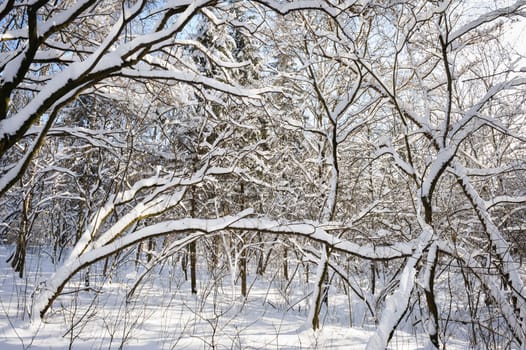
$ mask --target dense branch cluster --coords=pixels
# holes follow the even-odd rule
[[[294,255],[299,269],[317,271],[311,279],[311,310],[306,323],[315,330],[321,327],[320,315],[328,301],[328,283],[342,285],[366,307],[377,329],[366,348],[386,348],[396,330],[408,321],[427,335],[429,348],[441,348],[450,333],[463,328],[471,341],[492,339],[523,347],[526,343],[526,294],[523,261],[526,244],[526,78],[525,61],[507,39],[516,21],[526,14],[526,0],[494,1],[483,6],[480,1],[266,1],[209,1],[7,0],[0,4],[0,240],[14,247],[10,261],[15,271],[23,276],[28,246],[43,247],[57,266],[55,274],[37,286],[29,309],[33,320],[44,316],[75,274],[98,261],[116,259],[124,251],[134,251],[152,267],[177,253],[189,256],[192,273],[192,292],[196,294],[195,271],[203,260],[214,269],[227,257],[226,246],[237,248],[243,296],[248,297],[246,278],[252,264],[257,275],[266,274],[270,256],[281,263],[288,280],[288,257]]]

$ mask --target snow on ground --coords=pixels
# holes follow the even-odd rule
[[[250,280],[249,298],[245,300],[239,294],[239,286],[232,287],[228,273],[219,278],[201,270],[198,295],[191,295],[189,283],[185,279],[179,262],[170,262],[153,272],[133,296],[127,299],[126,295],[138,275],[132,262],[133,254],[120,259],[119,273],[113,275],[112,279],[102,277],[103,262],[93,266],[90,272],[90,289],[86,291],[84,281],[85,271],[80,273],[55,303],[45,322],[31,323],[26,312],[30,306],[32,289],[39,279],[51,273],[53,267],[48,256],[41,251],[30,254],[28,264],[30,272],[22,279],[15,275],[6,261],[10,251],[10,247],[0,246],[0,349],[138,349],[364,349],[373,330],[369,316],[358,301],[351,301],[353,327],[349,326],[349,298],[342,293],[331,292],[329,311],[323,314],[324,329],[315,333],[303,325],[307,316],[308,288],[300,285],[291,285],[288,289],[272,274]],[[390,344],[392,349],[418,349],[423,347],[426,339],[424,335],[398,332]],[[448,349],[465,349],[467,344],[450,340]],[[210,279],[218,282],[204,282]],[[36,270],[39,265],[43,271]]]

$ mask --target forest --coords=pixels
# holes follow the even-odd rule
[[[526,0],[1,0],[0,7],[0,349],[526,349],[526,117]]]

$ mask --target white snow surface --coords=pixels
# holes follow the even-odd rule
[[[141,273],[133,264],[134,253],[120,257],[120,272],[109,279],[102,276],[102,263],[93,265],[90,272],[90,289],[83,288],[84,272],[80,273],[68,286],[44,321],[31,322],[24,309],[31,301],[30,291],[38,280],[51,274],[54,270],[47,253],[36,248],[28,256],[28,267],[42,266],[39,271],[29,273],[22,279],[18,279],[5,261],[12,247],[0,246],[0,349],[7,350],[27,348],[34,349],[77,349],[158,349],[312,349],[364,349],[374,330],[372,325],[364,322],[365,310],[359,308],[357,299],[353,311],[353,326],[349,328],[349,317],[347,297],[335,291],[331,292],[329,308],[322,317],[323,327],[318,333],[301,327],[308,316],[308,296],[312,286],[295,284],[285,292],[274,280],[272,274],[263,277],[254,275],[249,278],[250,293],[247,299],[242,298],[237,290],[232,291],[228,276],[221,282],[211,282],[205,266],[198,270],[198,295],[191,295],[189,282],[185,281],[179,262],[169,260],[148,276],[135,295],[127,299],[126,294]],[[426,341],[425,335],[397,331],[389,347],[395,349],[421,349]],[[467,344],[460,341],[449,341],[447,349],[463,349]]]

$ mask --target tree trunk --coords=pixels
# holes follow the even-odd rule
[[[317,284],[316,284],[314,292],[315,299],[315,303],[312,308],[311,315],[311,324],[313,330],[317,330],[321,328],[320,316],[321,310],[323,304],[328,305],[328,287],[327,280],[329,264],[329,257],[327,254],[328,250],[324,249],[321,255],[318,268],[318,273],[316,277]]]
[[[284,278],[287,282],[289,281],[288,262],[287,260],[288,256],[288,248],[286,247],[284,247],[283,254],[283,272]]]
[[[189,252],[190,268],[191,290],[191,294],[197,294],[197,285],[196,276],[197,262],[196,245],[196,241],[192,241],[189,245]],[[195,187],[191,187],[191,192],[190,216],[193,218],[195,217],[195,204],[196,200]],[[194,161],[194,172],[195,170],[195,160]]]
[[[246,249],[242,248],[240,258],[240,268],[241,288],[241,294],[245,299],[247,296],[247,262]]]
[[[439,348],[438,327],[438,307],[436,303],[434,289],[434,283],[437,261],[438,263],[438,254],[436,245],[433,245],[428,252],[427,266],[426,267],[428,271],[428,280],[426,281],[425,296],[428,308],[430,321],[428,325],[427,331],[429,336],[429,340],[434,347],[438,349]]]
[[[197,242],[193,241],[189,244],[190,266],[191,288],[191,293],[193,294],[197,294],[196,270],[197,259],[196,252],[196,243]]]
[[[15,251],[7,260],[6,263],[11,261],[11,265],[15,272],[18,272],[20,278],[23,278],[26,257],[27,239],[29,235],[30,227],[29,218],[29,214],[32,196],[30,192],[28,192],[22,204],[22,210],[20,231],[18,235],[17,243]]]

